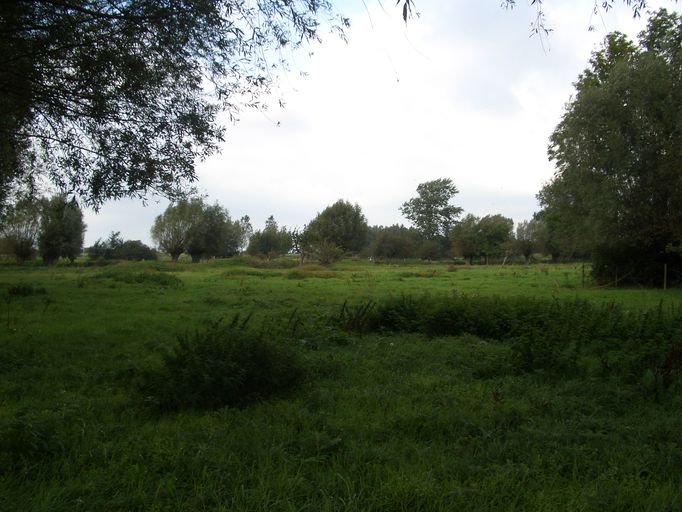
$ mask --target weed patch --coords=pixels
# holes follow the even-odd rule
[[[337,277],[336,273],[332,271],[321,271],[314,269],[300,268],[302,269],[295,269],[289,272],[286,276],[290,279],[305,279],[309,278],[328,279]]]
[[[21,468],[59,455],[64,452],[64,447],[57,434],[58,423],[52,415],[33,411],[23,411],[4,421],[0,424],[0,474]]]
[[[180,287],[184,284],[178,277],[170,273],[155,271],[133,272],[110,270],[96,275],[96,278],[110,279],[116,282],[120,282],[128,284],[138,284],[152,286],[170,287],[173,288]]]
[[[184,409],[214,409],[226,406],[244,406],[292,389],[306,374],[303,362],[298,353],[283,342],[276,340],[268,340],[247,330],[245,324],[236,317],[230,325],[216,322],[204,329],[180,335],[172,353],[165,356],[163,366],[154,372],[149,372],[141,386],[143,393],[162,410],[173,411]]]
[[[34,285],[30,283],[20,283],[15,285],[10,285],[7,289],[7,294],[11,296],[19,297],[20,296],[22,297],[36,295],[43,295],[47,293],[46,289],[43,287]]]
[[[432,336],[455,336],[469,334],[485,339],[503,341],[511,346],[515,369],[520,372],[541,371],[558,375],[573,375],[583,372],[594,372],[593,360],[601,361],[597,373],[603,376],[613,375],[658,393],[678,382],[682,366],[682,312],[677,310],[664,311],[662,307],[644,312],[627,312],[614,303],[598,305],[584,301],[569,301],[454,295],[450,297],[427,297],[417,298],[406,296],[388,299],[379,304],[365,303],[355,306],[344,305],[337,320],[338,327],[355,332],[378,331],[423,333]]]

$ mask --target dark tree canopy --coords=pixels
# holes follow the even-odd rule
[[[33,185],[39,176],[46,176],[64,192],[82,197],[88,205],[97,206],[110,197],[141,196],[151,192],[175,198],[184,186],[195,179],[194,162],[214,153],[224,134],[216,116],[222,109],[234,115],[242,106],[258,105],[260,95],[269,90],[272,65],[279,64],[276,49],[318,39],[321,21],[329,20],[333,29],[347,26],[348,20],[333,16],[328,0],[265,0],[253,3],[229,0],[188,0],[168,2],[149,0],[19,0],[0,3],[0,207],[7,198],[10,187]]]
[[[605,281],[613,281],[617,275],[640,284],[660,283],[663,262],[682,272],[682,263],[678,249],[682,243],[682,92],[682,23],[679,16],[662,10],[651,18],[636,46],[619,33],[609,34],[602,49],[594,53],[588,67],[575,84],[577,92],[552,136],[548,155],[558,166],[554,179],[542,189],[538,197],[544,208],[542,218],[558,240],[592,254],[595,277]]]

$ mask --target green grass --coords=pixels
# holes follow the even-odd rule
[[[450,267],[446,264],[376,264],[348,259],[330,268],[305,267],[240,260],[194,264],[130,263],[100,267],[0,267],[0,510],[121,510],[403,511],[466,510],[682,510],[682,394],[679,379],[664,390],[653,389],[644,381],[582,367],[575,371],[520,371],[515,345],[502,338],[382,331],[361,334],[338,328],[340,308],[372,303],[378,308],[403,296],[443,304],[455,297],[478,297],[543,304],[577,300],[633,316],[650,309],[670,315],[682,305],[682,290],[614,289],[582,286],[581,266]],[[144,391],[144,376],[160,369],[180,337],[222,318],[227,320],[252,314],[250,328],[296,350],[308,370],[295,389],[243,406],[205,410],[184,408],[168,414],[153,406]],[[609,340],[609,362],[629,357],[616,340]],[[628,352],[638,338],[630,336]]]

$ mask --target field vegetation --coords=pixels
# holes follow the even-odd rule
[[[156,261],[40,266],[0,265],[0,510],[146,510],[379,511],[496,510],[678,510],[682,505],[682,290],[597,287],[580,264],[477,266],[417,262],[383,263],[346,259],[329,266],[299,263],[298,258],[260,259],[243,256],[199,263]]]

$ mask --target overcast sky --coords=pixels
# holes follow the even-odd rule
[[[351,21],[347,44],[334,35],[325,35],[323,43],[289,55],[290,71],[281,74],[268,111],[244,111],[235,125],[229,124],[222,153],[198,165],[198,187],[209,203],[220,202],[235,219],[248,214],[255,229],[260,229],[271,213],[281,225],[302,226],[328,205],[341,198],[360,204],[370,224],[406,223],[399,211],[400,205],[414,195],[418,183],[440,178],[451,178],[460,191],[453,202],[478,216],[500,213],[518,222],[530,218],[538,208],[535,195],[554,172],[546,156],[548,139],[572,93],[572,84],[587,64],[590,54],[609,31],[620,30],[634,38],[645,25],[645,19],[633,20],[631,11],[619,2],[617,8],[601,16],[592,14],[593,0],[545,0],[546,24],[554,30],[547,38],[528,37],[535,10],[522,0],[512,12],[501,8],[499,0],[417,1],[421,16],[404,24],[394,1],[351,0],[333,2]],[[109,202],[97,213],[86,211],[86,247],[113,231],[120,231],[123,237],[151,243],[149,231],[155,217],[166,208],[168,201],[151,199],[146,206],[137,200]],[[650,8],[678,6],[670,0],[650,1]]]

